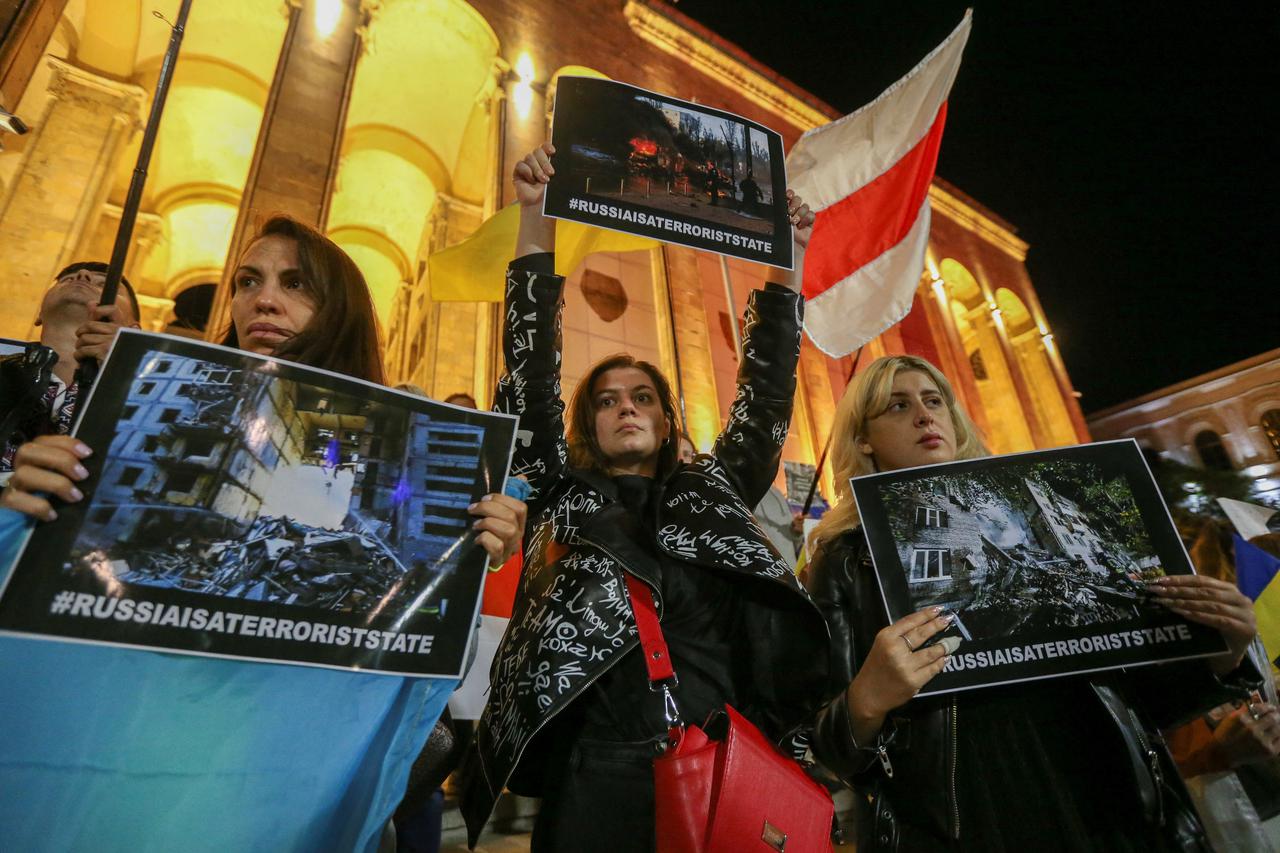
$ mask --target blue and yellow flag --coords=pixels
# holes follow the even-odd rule
[[[469,237],[457,244],[430,255],[428,261],[432,299],[438,301],[501,302],[504,296],[505,268],[514,255],[519,224],[519,205],[511,204],[488,219]],[[559,219],[556,225],[556,273],[566,276],[571,274],[587,255],[598,252],[622,252],[652,249],[662,244],[658,240],[598,228]]]
[[[1274,663],[1280,656],[1280,578],[1280,559],[1235,535],[1234,539],[1237,582],[1239,589],[1253,601],[1258,632],[1266,649],[1268,658]]]

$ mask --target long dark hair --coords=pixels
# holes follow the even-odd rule
[[[261,225],[245,249],[264,237],[277,236],[293,240],[296,244],[303,286],[315,304],[315,312],[306,327],[280,345],[274,353],[279,357],[373,382],[385,384],[376,314],[368,287],[359,269],[351,258],[330,239],[304,223],[283,214],[274,214]],[[224,346],[240,347],[233,321],[221,341]]]
[[[595,408],[593,390],[596,383],[603,374],[616,368],[634,368],[645,372],[652,382],[662,409],[670,427],[667,439],[659,448],[656,475],[660,480],[679,466],[679,437],[681,429],[670,384],[657,366],[627,354],[618,354],[607,357],[592,367],[576,387],[570,402],[567,432],[570,464],[575,467],[607,473],[609,467],[608,461],[599,445],[595,429]]]

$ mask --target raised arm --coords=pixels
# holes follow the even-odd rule
[[[811,233],[814,216],[801,199],[788,190],[788,205],[795,243],[795,269],[783,275],[783,283],[772,283],[752,293],[744,314],[743,358],[737,377],[737,391],[726,426],[717,439],[713,453],[724,466],[746,505],[753,508],[768,490],[775,476],[790,423],[796,384],[796,370],[799,356],[803,315],[801,291],[804,251]]]
[[[528,504],[535,508],[548,495],[568,465],[560,384],[561,352],[561,313],[563,278],[554,274],[555,222],[540,213],[545,186],[553,172],[548,157],[555,150],[546,142],[518,163],[512,176],[521,213],[516,256],[507,271],[504,311],[503,346],[504,372],[497,384],[494,409],[520,417],[511,475],[525,477],[531,486]]]

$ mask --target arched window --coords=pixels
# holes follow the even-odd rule
[[[1271,409],[1263,414],[1261,420],[1261,425],[1269,442],[1277,456],[1280,457],[1280,409]]]
[[[1196,435],[1194,442],[1204,468],[1223,470],[1232,470],[1233,466],[1219,435],[1211,430],[1204,430]]]

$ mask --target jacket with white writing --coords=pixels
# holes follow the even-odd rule
[[[473,845],[503,788],[537,796],[542,757],[554,727],[547,725],[627,653],[639,646],[623,572],[629,572],[652,587],[662,613],[658,559],[624,534],[616,488],[606,475],[569,467],[560,386],[562,277],[513,268],[507,274],[504,337],[505,373],[499,382],[495,409],[521,417],[511,475],[525,475],[531,487],[524,570],[509,627],[493,662],[489,700],[460,773],[462,809]],[[750,514],[775,477],[790,418],[800,344],[802,300],[782,287],[753,292],[746,311],[742,364],[730,416],[712,451],[671,473],[653,499],[658,515],[652,530],[654,553],[740,577],[744,592],[742,611],[752,659],[749,703],[757,725],[775,739],[813,714],[827,680],[828,634],[821,615]]]

